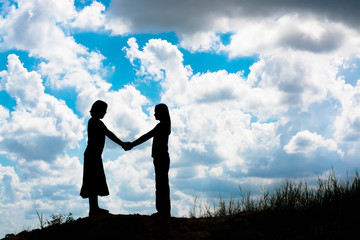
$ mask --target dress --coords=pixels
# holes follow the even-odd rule
[[[92,196],[105,196],[109,195],[109,192],[104,171],[102,159],[102,153],[105,143],[105,134],[107,129],[103,122],[99,119],[91,118],[88,123],[88,145],[84,153],[84,159],[83,182],[82,187],[79,195],[83,198],[88,198]]]

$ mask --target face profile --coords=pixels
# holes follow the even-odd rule
[[[154,115],[156,120],[162,121],[163,120],[170,119],[168,107],[164,104],[159,104],[157,105],[156,105],[155,109],[155,113]]]
[[[90,112],[92,117],[95,117],[101,119],[105,116],[107,109],[107,103],[101,100],[97,100],[92,106]]]

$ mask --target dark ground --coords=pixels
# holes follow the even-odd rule
[[[307,211],[309,212],[257,213],[243,213],[239,215],[222,217],[204,218],[164,218],[139,215],[109,215],[93,217],[81,218],[73,222],[31,231],[31,232],[24,231],[16,235],[4,239],[8,240],[26,240],[79,239],[180,239],[295,239],[357,239],[359,236],[358,229],[360,221],[360,217],[355,213],[350,212],[346,213],[335,213],[315,211]]]

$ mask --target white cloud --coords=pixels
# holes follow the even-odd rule
[[[105,14],[105,7],[101,2],[94,1],[91,5],[84,7],[81,11],[77,13],[74,19],[70,24],[71,27],[79,29],[84,31],[110,31],[110,35],[122,35],[131,32],[129,23],[125,21],[122,17],[116,16],[111,16],[111,14]]]
[[[171,106],[171,110],[173,133],[170,148],[173,154],[175,164],[179,166],[186,164],[193,166],[205,164],[209,166],[222,162],[229,170],[246,172],[252,165],[245,157],[244,153],[250,150],[263,149],[269,150],[279,147],[279,139],[277,129],[282,122],[268,123],[251,123],[251,114],[245,112],[257,113],[269,117],[274,117],[269,112],[277,109],[281,109],[279,97],[273,98],[275,92],[271,89],[252,87],[246,82],[241,73],[235,74],[229,74],[225,71],[192,75],[191,67],[183,65],[183,57],[177,47],[165,41],[155,40],[150,40],[141,51],[133,38],[128,43],[130,47],[125,49],[128,57],[133,64],[139,59],[138,74],[161,82],[163,89],[161,101]],[[193,158],[197,161],[180,162],[187,158]],[[268,110],[269,105],[274,109]],[[259,93],[264,93],[262,97]]]
[[[64,153],[67,147],[75,148],[83,136],[84,127],[81,120],[67,107],[64,101],[59,100],[44,92],[44,88],[40,75],[35,72],[28,72],[23,66],[19,59],[16,55],[12,54],[8,56],[8,70],[0,72],[1,81],[4,88],[16,101],[17,105],[15,109],[5,121],[1,124],[0,129],[1,135],[7,136],[1,140],[1,151],[17,158],[30,160],[39,159],[47,161],[55,159],[57,155]]]
[[[349,143],[354,142],[358,142],[360,138],[360,110],[359,112],[360,106],[360,82],[358,81],[357,85],[353,86],[347,84],[339,85],[337,90],[344,93],[338,96],[340,100],[342,105],[342,109],[341,113],[334,122],[334,126],[336,130],[335,133],[336,139],[341,142],[347,142]],[[339,94],[339,92],[336,93]]]
[[[348,48],[352,38],[355,32],[347,26],[337,22],[326,21],[310,16],[304,16],[297,14],[285,15],[275,19],[271,18],[264,18],[260,20],[239,19],[238,24],[233,27],[230,43],[222,48],[226,52],[232,57],[252,55],[261,53],[262,54],[270,53],[279,48],[286,50],[290,49],[294,50],[325,54],[340,50],[342,51],[344,47]],[[359,44],[355,44],[351,43],[352,47],[359,48]]]
[[[219,51],[223,48],[219,35],[218,35],[214,32],[208,31],[210,32],[198,32],[194,34],[183,34],[181,37],[182,40],[180,44],[183,48],[187,49],[193,52],[199,51],[200,52]]]
[[[4,90],[6,90],[9,94],[15,98],[18,104],[24,104],[28,107],[34,107],[37,105],[39,96],[44,95],[44,87],[42,83],[42,80],[39,74],[35,72],[28,72],[22,65],[19,59],[16,55],[8,55],[8,71],[1,71],[1,81]]]
[[[104,122],[108,128],[124,141],[135,136],[143,131],[151,129],[151,123],[154,123],[154,120],[144,113],[142,107],[148,104],[149,100],[145,97],[133,86],[128,85],[123,88],[116,91],[110,91],[103,94],[105,95],[98,97],[108,103],[108,112],[104,119]],[[90,102],[87,98],[88,103],[91,104],[94,102]],[[90,109],[90,105],[89,107],[86,109]]]
[[[53,158],[69,146],[74,147],[82,137],[82,133],[85,128],[72,112],[68,114],[69,110],[64,102],[44,93],[42,78],[46,79],[52,88],[64,88],[69,87],[74,88],[78,95],[76,105],[80,112],[87,118],[90,107],[95,100],[102,99],[109,103],[109,112],[105,120],[111,129],[117,129],[116,133],[123,137],[138,134],[140,128],[147,124],[147,116],[143,113],[142,108],[149,101],[132,86],[127,86],[117,91],[110,91],[111,84],[106,82],[102,77],[106,75],[107,67],[102,64],[105,57],[98,51],[89,51],[83,46],[76,43],[73,37],[67,35],[63,29],[69,26],[73,23],[80,28],[87,27],[80,24],[90,17],[89,13],[96,12],[96,16],[93,28],[98,27],[103,23],[97,18],[102,18],[103,5],[97,2],[85,8],[80,12],[76,12],[72,2],[68,1],[64,9],[60,2],[50,10],[47,2],[23,2],[12,6],[7,15],[2,18],[1,23],[3,27],[1,33],[4,40],[0,45],[4,49],[18,49],[28,51],[29,55],[46,60],[40,62],[38,72],[26,72],[19,62],[15,64],[10,63],[15,62],[14,57],[9,58],[9,67],[7,72],[3,71],[1,88],[7,91],[13,97],[17,99],[16,111],[12,113],[12,118],[6,123],[13,127],[18,132],[29,132],[34,141],[26,143],[25,139],[29,134],[21,135],[6,144],[6,148],[11,148],[11,152],[22,149],[26,156],[32,156],[32,158]],[[52,156],[44,151],[39,151],[34,147],[41,142],[48,143],[53,146],[58,146],[53,151]],[[16,73],[16,77],[11,77],[9,72]],[[19,124],[12,121],[17,120]],[[20,125],[23,121],[27,123]],[[66,9],[70,10],[65,13]]]
[[[109,185],[111,186],[113,194],[112,198],[120,198],[126,201],[139,201],[143,200],[148,201],[152,201],[154,196],[154,175],[152,160],[149,153],[150,149],[148,148],[144,150],[136,148],[130,153],[126,153],[114,161],[105,162],[105,167]]]
[[[131,22],[133,31],[175,31],[185,33],[206,31],[216,29],[218,30],[221,22],[223,28],[225,24],[231,25],[231,21],[240,17],[244,18],[257,20],[263,18],[277,18],[289,13],[298,13],[307,16],[317,15],[322,17],[322,19],[330,19],[343,22],[352,26],[358,26],[359,18],[357,11],[359,4],[356,0],[349,0],[346,4],[333,0],[325,2],[315,2],[308,0],[299,2],[295,0],[285,1],[271,0],[273,1],[263,0],[259,1],[237,0],[214,1],[200,0],[195,3],[192,1],[181,1],[183,2],[161,0],[150,2],[143,0],[136,0],[134,1],[112,1],[108,10],[112,15],[121,16]]]
[[[19,179],[14,170],[12,167],[4,167],[0,165],[1,172],[0,175],[1,185],[0,198],[2,203],[11,203],[15,201],[18,197],[13,188],[13,185],[19,182]]]
[[[91,51],[88,58],[88,62],[87,66],[89,70],[102,70],[104,67],[102,62],[106,59],[100,52],[96,51]]]
[[[301,171],[307,171],[305,167],[298,168],[297,174],[292,169],[293,165],[286,163],[290,158],[299,158],[293,153],[303,153],[304,159],[311,160],[302,165],[321,171],[332,166],[349,154],[355,155],[357,144],[345,147],[344,140],[348,142],[352,135],[352,144],[357,138],[357,113],[357,87],[347,84],[339,74],[339,68],[345,63],[339,59],[339,51],[328,53],[321,53],[299,50],[275,50],[259,56],[259,61],[250,67],[250,74],[245,78],[240,71],[236,74],[223,71],[192,74],[191,66],[184,66],[181,51],[167,41],[151,40],[140,50],[135,39],[130,39],[125,50],[129,59],[136,67],[138,75],[150,80],[159,81],[162,88],[161,101],[167,103],[171,108],[173,133],[170,139],[170,146],[175,178],[185,179],[202,176],[201,171],[190,171],[183,168],[203,169],[207,165],[207,171],[222,165],[222,178],[232,179],[253,174],[282,174],[289,172],[302,176]],[[322,158],[324,153],[333,154],[321,163],[315,163],[314,158]],[[303,146],[296,140],[305,140],[309,145]],[[172,62],[170,66],[161,62]],[[275,167],[282,164],[281,170]],[[301,132],[307,128],[309,132]],[[213,177],[217,174],[212,170]],[[179,85],[182,91],[177,91]]]
[[[316,133],[312,133],[307,130],[306,130],[298,132],[295,136],[294,135],[287,145],[284,146],[284,150],[289,154],[301,153],[304,154],[309,154],[319,149],[320,148],[324,148],[328,150],[328,151],[332,151],[336,152],[341,156],[345,155],[344,154],[341,149],[339,149],[337,144],[334,140],[330,139],[326,139],[324,138],[320,135]]]
[[[4,40],[1,44],[1,47],[11,49],[13,48],[22,50],[29,51],[30,55],[56,60],[60,63],[72,65],[75,54],[84,53],[85,49],[74,42],[72,37],[67,37],[56,23],[64,23],[73,17],[75,13],[75,9],[73,5],[73,1],[42,1],[19,1],[16,7],[12,6],[11,10],[2,20],[3,27],[1,31]]]
[[[87,48],[75,42],[75,39],[67,34],[64,30],[78,14],[75,9],[73,1],[37,1],[20,1],[16,8],[14,5],[5,17],[1,21],[2,27],[0,31],[3,40],[0,44],[1,48],[7,50],[15,49],[26,51],[31,56],[44,60],[39,63],[39,73],[46,78],[51,87],[61,88],[68,87],[74,87],[78,92],[85,91],[90,88],[102,89],[108,90],[111,85],[107,83],[100,76],[106,73],[107,69],[102,67],[102,61],[106,58],[98,52],[89,52]],[[100,3],[93,3],[96,8]]]
[[[1,105],[0,106],[0,124],[2,124],[6,121],[9,116],[10,116],[9,111],[8,109]]]
[[[77,157],[70,157],[66,156],[61,156],[51,163],[40,161],[22,161],[16,168],[3,166],[0,163],[0,202],[1,214],[0,223],[1,221],[0,235],[2,236],[8,233],[16,233],[22,231],[24,227],[34,229],[39,227],[38,220],[35,209],[47,219],[50,217],[50,214],[58,213],[67,214],[71,212],[76,216],[81,216],[86,215],[87,202],[81,202],[79,195],[81,180],[82,167]],[[18,175],[20,171],[21,175]]]
[[[9,12],[1,21],[3,27],[1,33],[4,41],[0,43],[1,47],[7,49],[18,49],[26,51],[31,55],[44,60],[40,62],[38,73],[32,72],[24,74],[29,78],[36,79],[33,85],[26,85],[29,91],[24,91],[23,85],[15,83],[14,78],[11,82],[12,87],[8,86],[8,91],[20,100],[25,101],[28,107],[37,105],[39,95],[46,102],[56,102],[57,100],[43,93],[44,89],[40,76],[48,81],[48,86],[57,89],[74,88],[78,95],[76,105],[78,109],[84,116],[88,116],[91,104],[99,98],[109,102],[111,111],[107,118],[111,127],[119,125],[122,136],[126,136],[130,132],[139,130],[134,125],[144,121],[144,116],[141,107],[149,101],[132,87],[128,86],[116,92],[110,91],[111,85],[103,79],[108,70],[107,66],[103,66],[104,56],[98,51],[90,51],[85,47],[75,42],[74,38],[66,34],[65,28],[73,25],[83,29],[88,27],[92,29],[100,27],[105,21],[102,15],[104,7],[101,3],[95,2],[77,13],[72,1],[61,3],[55,3],[54,7],[50,8],[51,2],[33,1],[21,1],[16,7],[12,6]],[[47,117],[47,126],[54,126],[52,118]],[[130,124],[129,131],[122,127],[126,122]],[[88,18],[93,18],[94,22],[89,22]],[[25,79],[17,78],[17,81],[25,81]],[[96,16],[90,16],[94,11]],[[118,105],[111,105],[112,101]],[[82,131],[85,127],[78,127]],[[59,146],[67,143],[58,143]],[[62,118],[66,118],[65,114]],[[58,132],[55,134],[63,134]]]
[[[211,176],[219,177],[222,176],[223,172],[223,168],[220,166],[218,167],[214,167],[210,169],[209,174]]]
[[[337,80],[336,76],[337,72],[336,65],[335,67],[331,65],[331,61],[332,57],[328,57],[318,56],[312,53],[301,53],[292,51],[275,52],[271,55],[263,56],[260,61],[251,66],[251,72],[248,77],[249,84],[252,86],[258,86],[264,89],[269,89],[274,88],[278,90],[281,104],[283,106],[294,107],[298,107],[303,110],[306,110],[308,106],[316,102],[320,102],[325,100]],[[308,60],[312,58],[312,62]]]
[[[144,47],[142,51],[140,50],[135,38],[130,38],[128,41],[129,48],[124,48],[127,57],[129,58],[130,62],[134,64],[134,60],[139,60],[140,62],[138,71],[138,75],[147,76],[154,80],[159,81],[162,87],[164,96],[161,99],[171,105],[174,102],[182,101],[180,93],[184,92],[187,87],[187,79],[193,73],[189,66],[184,67],[182,63],[183,61],[183,54],[179,51],[177,47],[164,40],[158,39],[151,39]]]
[[[315,52],[326,52],[333,51],[348,44],[349,36],[345,34],[344,29],[350,30],[358,28],[359,17],[355,10],[358,3],[352,0],[346,4],[336,1],[316,3],[309,1],[276,1],[235,1],[231,0],[219,2],[215,1],[197,1],[196,4],[192,2],[160,1],[151,2],[140,0],[135,1],[112,1],[106,13],[110,19],[118,17],[125,19],[132,32],[176,32],[181,39],[181,46],[193,51],[204,51],[224,49],[232,57],[257,54],[279,47],[290,48]],[[224,33],[231,33],[231,43],[224,48],[218,36]]]
[[[105,10],[105,6],[97,1],[93,1],[91,5],[84,7],[77,15],[75,19],[72,23],[72,27],[88,30],[96,30],[104,26],[105,22],[105,16],[103,13]]]

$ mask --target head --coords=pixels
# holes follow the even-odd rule
[[[101,119],[105,116],[107,109],[107,103],[101,100],[97,100],[92,106],[90,112],[91,116],[97,118]]]
[[[168,124],[169,128],[169,135],[171,132],[171,121],[169,111],[167,105],[161,103],[161,104],[156,105],[155,109],[155,113],[154,115],[156,120],[158,120],[163,123]]]

